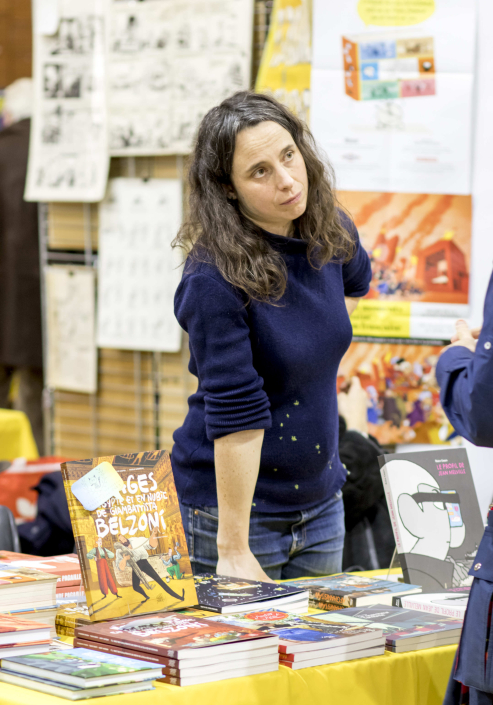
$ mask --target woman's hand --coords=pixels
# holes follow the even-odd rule
[[[451,347],[460,346],[465,347],[475,353],[477,342],[481,329],[475,329],[471,330],[464,319],[459,319],[456,323],[456,332],[451,339],[451,344],[442,350],[441,352],[443,352]]]
[[[275,582],[268,577],[251,551],[249,549],[243,553],[236,553],[220,555],[217,565],[216,572],[219,575],[241,578],[249,580],[268,582]]]

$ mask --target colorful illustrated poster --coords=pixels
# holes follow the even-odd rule
[[[110,150],[112,155],[186,154],[190,152],[195,132],[202,117],[211,108],[236,91],[248,89],[250,84],[253,21],[253,0],[229,0],[223,3],[212,0],[109,0],[107,41]]]
[[[410,443],[428,443],[439,444],[447,441],[453,430],[445,416],[439,401],[439,390],[435,375],[436,364],[442,348],[437,346],[383,344],[373,343],[352,343],[341,363],[338,375],[338,389],[343,390],[353,376],[358,376],[368,396],[368,413],[369,433],[375,436],[382,445]]]
[[[174,294],[181,277],[181,255],[170,246],[181,224],[182,210],[182,185],[179,179],[141,179],[119,178],[110,180],[106,198],[100,205],[98,319],[97,340],[99,347],[135,350],[177,352],[181,346],[181,329],[174,315],[173,302]]]
[[[47,317],[47,354],[46,383],[49,388],[94,394],[97,390],[97,352],[95,334],[95,271],[90,267],[53,265],[45,268],[45,282]]]
[[[275,0],[271,16],[269,32],[256,83],[256,91],[272,95],[299,117],[308,122],[310,105],[311,44],[312,22],[312,0]]]
[[[97,0],[59,0],[59,20],[56,32],[50,35],[36,31],[37,22],[33,34],[33,56],[34,109],[30,141],[29,162],[25,198],[29,201],[71,201],[94,202],[103,199],[109,167],[105,81],[104,15],[103,4]],[[44,0],[34,0],[34,12],[42,15]]]
[[[471,248],[471,197],[450,195],[339,191],[338,196],[341,203],[349,212],[359,232],[361,240],[371,259],[373,275],[369,293],[359,305],[352,317],[354,335],[392,338],[449,339],[454,331],[455,320],[469,314],[469,283]]]
[[[336,0],[314,0],[314,17],[311,126],[316,138],[331,159],[341,189],[363,191],[374,190],[391,192],[465,194],[471,193],[471,131],[476,25],[475,3],[465,0],[351,0],[341,3]]]
[[[170,459],[167,451],[150,451],[67,462],[61,464],[62,473],[90,618],[94,621],[182,608],[198,604]]]

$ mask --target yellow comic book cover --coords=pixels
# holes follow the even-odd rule
[[[169,455],[166,451],[152,451],[66,462],[61,465],[64,483],[84,585],[89,615],[92,621],[186,608],[198,603]]]

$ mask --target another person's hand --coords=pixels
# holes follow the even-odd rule
[[[471,330],[468,325],[463,319],[459,319],[456,323],[456,332],[451,340],[451,344],[445,348],[442,352],[452,347],[459,346],[465,347],[475,353],[477,343],[477,339],[479,336],[480,329]]]
[[[339,414],[344,417],[348,430],[355,430],[365,434],[368,434],[368,395],[361,385],[359,377],[355,376],[351,378],[350,387],[347,393],[342,392],[337,396]]]
[[[231,554],[220,557],[217,564],[216,573],[221,575],[271,583],[275,581],[268,577],[251,551],[249,549],[247,552]]]

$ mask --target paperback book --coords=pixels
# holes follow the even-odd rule
[[[151,680],[161,675],[161,671],[153,663],[113,655],[96,653],[88,649],[72,649],[63,651],[53,651],[46,653],[13,657],[1,660],[1,670],[41,678],[82,688],[102,686],[133,681]]]
[[[14,568],[33,568],[46,573],[50,573],[58,577],[57,584],[57,590],[70,586],[80,586],[82,581],[79,560],[76,554],[70,554],[48,557],[43,557],[7,551],[0,551],[0,567],[4,566]]]
[[[394,606],[417,610],[423,612],[455,618],[464,619],[469,597],[470,589],[469,585],[461,588],[452,588],[436,592],[410,596],[396,597],[393,602]]]
[[[169,455],[166,451],[153,451],[75,461],[62,463],[61,467],[82,575],[86,600],[91,620],[113,619],[127,615],[142,614],[181,608],[197,604],[195,588]]]
[[[0,614],[0,647],[6,645],[19,644],[29,642],[50,641],[50,634],[51,628],[49,624],[27,620],[20,617]]]
[[[57,576],[50,573],[46,573],[32,568],[3,566],[0,565],[0,612],[9,612],[26,609],[48,607],[54,607],[56,603],[56,590]]]
[[[218,654],[262,648],[278,642],[277,638],[251,628],[218,623],[212,620],[192,617],[175,613],[163,613],[136,618],[131,618],[76,628],[76,637],[99,642],[180,660],[190,658],[206,657],[213,653]]]
[[[433,592],[453,587],[463,587],[471,584],[473,578],[468,575],[484,531],[484,527],[466,450],[461,448],[438,447],[431,451],[393,454],[380,456],[381,473],[398,553],[405,580],[422,586],[424,592]]]
[[[210,621],[233,625],[240,627],[256,629],[267,634],[276,634],[279,638],[279,653],[292,654],[299,652],[315,651],[353,643],[362,644],[367,641],[379,641],[382,646],[384,642],[382,628],[378,627],[357,626],[353,624],[340,621],[336,624],[327,624],[316,618],[319,616],[308,617],[275,610],[252,612],[214,617]]]
[[[326,578],[310,578],[291,581],[284,583],[295,587],[309,589],[311,604],[316,603],[321,609],[326,604],[341,605],[345,607],[353,607],[377,603],[391,605],[394,596],[420,593],[422,589],[420,585],[413,585],[344,573],[340,573]]]
[[[374,628],[383,630],[387,649],[393,651],[400,652],[416,650],[441,645],[458,643],[462,627],[462,620],[455,618],[424,613],[419,611],[377,604],[363,608],[347,608],[340,611],[317,615],[317,618],[332,626],[342,623],[360,627]]]
[[[153,682],[151,681],[124,683],[106,686],[101,686],[90,688],[83,688],[70,685],[66,683],[54,682],[40,677],[22,675],[7,671],[0,671],[0,682],[3,682],[73,701],[95,697],[140,692],[154,689]]]
[[[288,609],[293,605],[299,605],[308,611],[308,589],[303,586],[294,586],[290,585],[247,580],[212,574],[200,574],[195,576],[198,602],[200,608],[214,612],[225,613],[234,613],[252,609],[273,608],[284,606]]]

